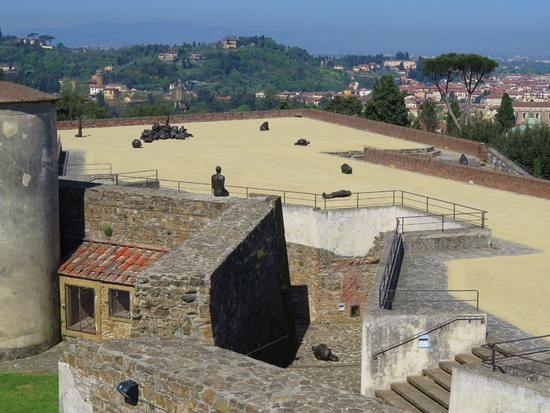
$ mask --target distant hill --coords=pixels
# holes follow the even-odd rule
[[[37,33],[41,35],[49,35],[55,37],[52,45],[62,42],[67,47],[95,47],[107,48],[112,47],[117,48],[125,46],[140,44],[159,44],[176,45],[184,43],[203,42],[210,43],[218,41],[228,35],[238,35],[228,28],[222,27],[214,27],[198,26],[185,22],[142,22],[126,24],[107,22],[99,22],[67,28],[48,27],[21,29],[9,34],[20,36],[25,36],[30,33]]]

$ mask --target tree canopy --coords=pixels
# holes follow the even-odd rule
[[[353,96],[347,97],[341,96],[337,96],[327,102],[325,106],[325,110],[327,111],[344,114],[349,116],[360,115],[363,109],[362,103],[357,97]]]
[[[389,75],[384,75],[374,83],[371,100],[367,104],[365,108],[365,118],[373,120],[403,126],[409,126],[409,112],[405,104],[404,99],[406,92],[401,92],[394,80],[393,76]]]
[[[512,104],[512,101],[509,95],[505,92],[502,97],[501,103],[499,108],[495,116],[495,120],[501,127],[503,129],[507,130],[513,128],[515,125],[515,117]]]
[[[451,102],[449,94],[449,89],[450,83],[458,78],[461,79],[466,89],[468,96],[464,120],[464,124],[467,125],[469,121],[472,97],[476,89],[485,79],[498,65],[496,61],[487,57],[476,54],[468,54],[446,53],[433,58],[427,58],[423,60],[423,67],[422,71],[423,75],[430,79],[437,87],[442,99],[445,103],[450,116],[458,130],[463,129],[456,115],[451,108]]]
[[[419,108],[418,117],[413,123],[413,127],[420,129],[426,130],[430,132],[435,132],[439,125],[437,111],[435,102],[431,99],[427,99],[421,104]]]

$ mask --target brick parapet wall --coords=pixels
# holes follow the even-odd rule
[[[200,122],[206,122],[236,120],[259,119],[281,118],[297,116],[305,116],[307,110],[301,109],[291,109],[289,110],[253,111],[249,112],[232,112],[214,113],[194,114],[172,115],[169,118],[171,124],[178,124]],[[105,127],[114,127],[144,125],[149,127],[156,122],[162,125],[166,122],[166,116],[150,116],[148,117],[116,118],[104,119],[88,119],[82,120],[82,125],[83,129]],[[57,125],[58,130],[78,129],[78,121],[59,121]]]
[[[80,411],[114,412],[127,413],[159,411],[179,412],[234,412],[263,413],[290,411],[299,412],[313,411],[321,413],[352,411],[366,411],[374,413],[396,413],[400,410],[377,400],[335,388],[307,378],[296,373],[263,363],[227,350],[205,345],[189,337],[165,339],[148,336],[133,340],[112,340],[99,342],[79,341],[60,360],[60,412],[65,413]],[[136,381],[139,386],[139,399],[136,405],[126,404],[123,397],[114,389],[119,383],[129,379]]]
[[[486,149],[483,143],[457,138],[441,134],[428,132],[400,126],[370,120],[360,117],[354,117],[325,111],[310,109],[303,113],[304,117],[367,131],[406,140],[425,144],[440,148],[446,148],[453,151],[464,153],[468,155],[475,156],[479,159],[484,159]]]
[[[495,170],[492,171],[482,167],[476,167],[446,162],[435,159],[408,155],[388,150],[378,150],[371,148],[364,148],[364,160],[370,162],[405,170],[423,173],[443,178],[464,182],[470,182],[474,184],[507,191],[544,198],[550,198],[550,181],[546,180],[512,174]]]

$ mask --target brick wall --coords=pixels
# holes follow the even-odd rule
[[[290,277],[293,285],[306,285],[308,292],[309,316],[312,321],[318,323],[349,323],[360,322],[363,309],[377,269],[383,246],[383,237],[378,237],[367,256],[363,258],[354,258],[342,257],[325,250],[298,244],[288,244]],[[359,306],[359,313],[357,317],[350,317],[351,306]],[[345,304],[345,311],[339,311],[339,304]]]
[[[364,160],[374,163],[387,166],[391,166],[401,169],[423,173],[430,175],[463,182],[471,182],[475,184],[522,194],[545,198],[550,198],[550,181],[507,173],[496,170],[489,170],[485,168],[462,165],[455,163],[443,162],[437,159],[412,156],[388,150],[378,150],[370,148],[364,148]]]

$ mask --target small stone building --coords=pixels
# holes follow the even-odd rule
[[[61,330],[62,336],[95,339],[126,338],[130,337],[135,308],[135,286],[137,274],[164,255],[169,250],[165,248],[144,247],[113,242],[101,242],[85,239],[79,247],[64,261],[59,270]]]

